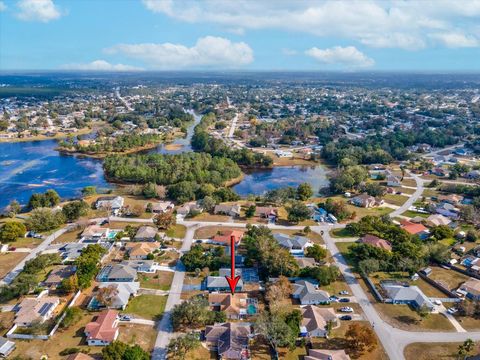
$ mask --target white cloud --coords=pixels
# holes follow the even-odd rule
[[[479,40],[473,36],[467,36],[462,33],[440,33],[431,35],[432,38],[437,39],[441,43],[447,47],[452,48],[475,47],[479,46]]]
[[[62,14],[53,2],[52,0],[20,0],[17,4],[19,11],[17,14],[18,18],[25,21],[33,21],[48,22],[60,18]]]
[[[95,71],[136,71],[143,70],[142,68],[121,64],[112,64],[104,60],[96,60],[89,63],[81,63],[67,64],[62,66],[61,68],[67,70]]]
[[[228,39],[219,37],[208,36],[198,39],[195,45],[190,47],[181,44],[163,43],[159,44],[153,43],[127,44],[120,44],[104,50],[110,54],[119,53],[129,57],[142,60],[157,69],[207,68],[209,67],[224,68],[236,68],[241,66],[250,64],[253,60],[253,52],[249,45],[243,42],[232,42]]]
[[[3,1],[0,1],[0,12],[4,11],[8,8],[7,7]]]
[[[336,46],[331,48],[325,49],[320,49],[316,47],[309,49],[305,52],[308,56],[310,56],[319,62],[330,65],[339,65],[349,67],[369,67],[374,65],[374,60],[370,58],[361,52],[353,46],[342,47],[340,46]]]
[[[254,30],[265,29],[280,29],[295,32],[309,33],[321,37],[337,37],[358,41],[368,46],[398,48],[414,50],[438,44],[446,45],[444,41],[431,35],[436,33],[449,34],[462,34],[467,39],[472,37],[480,15],[480,0],[459,1],[455,0],[407,0],[403,1],[377,0],[318,1],[308,0],[301,1],[273,0],[256,1],[248,0],[227,1],[223,0],[182,1],[164,0],[142,0],[145,7],[152,12],[161,13],[176,19],[191,23],[203,22],[220,24],[228,29],[237,28]]]

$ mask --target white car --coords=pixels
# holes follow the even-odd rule
[[[458,312],[458,309],[457,309],[453,307],[447,309],[448,313],[452,314],[452,315]]]
[[[349,307],[343,307],[338,310],[341,312],[345,312],[350,313],[354,311],[353,308]]]

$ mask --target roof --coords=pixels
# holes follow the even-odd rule
[[[304,357],[304,360],[351,360],[350,356],[346,354],[347,353],[343,350],[337,350],[317,349],[309,349],[308,355]]]
[[[447,225],[451,223],[451,220],[448,218],[440,214],[432,214],[434,215],[430,215],[426,220],[428,224],[429,223],[435,226],[443,225]]]
[[[174,205],[172,202],[168,201],[161,201],[152,204],[152,210],[156,212],[165,212],[174,207]]]
[[[46,284],[58,284],[64,279],[68,278],[74,274],[75,274],[76,270],[77,270],[76,266],[72,265],[59,265],[52,270],[45,281],[43,282]]]
[[[85,327],[85,334],[87,334],[87,340],[93,339],[96,340],[101,340],[106,342],[110,342],[115,340],[117,329],[118,331],[118,324],[117,322],[118,312],[114,310],[109,309],[103,311],[99,314],[95,320],[89,323]]]
[[[427,229],[424,225],[420,224],[412,223],[407,220],[402,220],[401,222],[401,226],[404,230],[413,235],[418,234],[422,232],[427,231]]]
[[[217,204],[214,209],[214,213],[228,213],[226,214],[232,213],[239,214],[241,209],[240,205],[236,204],[229,205],[223,204]]]
[[[212,306],[216,304],[220,304],[220,311],[224,311],[228,314],[239,314],[241,309],[246,309],[247,305],[246,301],[249,296],[245,293],[236,293],[233,295],[229,293],[211,293],[208,298],[209,304]]]
[[[107,279],[125,279],[130,278],[135,279],[137,278],[137,274],[136,270],[128,265],[124,264],[112,264],[114,265],[110,265],[110,269],[108,272]]]
[[[99,207],[107,205],[111,207],[112,209],[121,208],[123,205],[124,201],[123,197],[117,196],[102,196],[104,197],[99,197],[96,201],[96,206]]]
[[[337,317],[333,308],[320,308],[313,305],[309,305],[302,308],[301,309],[303,317],[301,324],[308,332],[311,332],[319,329],[324,330],[329,321],[336,321]]]
[[[421,290],[418,286],[407,286],[392,284],[385,284],[381,286],[387,292],[389,297],[394,301],[409,302],[413,302],[420,307],[424,305],[430,308],[434,307],[432,302],[430,300]]]
[[[391,243],[388,241],[380,238],[374,235],[368,234],[360,238],[360,242],[366,244],[386,250],[391,251],[392,249]]]
[[[271,216],[276,216],[278,212],[277,208],[271,207],[256,207],[255,212],[255,216],[262,216],[266,217]]]
[[[137,231],[136,236],[135,234],[134,239],[153,239],[157,233],[157,229],[151,226],[141,226]]]
[[[98,287],[101,288],[105,288],[107,287],[116,289],[116,294],[114,295],[110,305],[110,307],[115,308],[119,308],[127,305],[131,295],[136,295],[140,287],[140,282],[120,282],[114,283],[108,282],[106,283],[100,283]]]
[[[207,326],[205,332],[206,341],[217,345],[217,351],[219,356],[229,359],[242,359],[244,354],[244,349],[248,348],[249,337],[251,333],[249,324],[239,323],[219,323],[212,326]]]
[[[16,312],[14,323],[17,324],[29,324],[44,317],[51,309],[56,307],[59,303],[59,297],[54,297],[45,296],[43,297],[31,298],[27,298],[23,299],[21,303],[17,305],[18,309],[17,314]]]
[[[313,267],[317,264],[316,260],[314,258],[306,257],[296,257],[295,259],[300,268]]]
[[[228,289],[230,288],[228,283],[225,277],[223,276],[208,276],[206,280],[206,284],[207,288],[224,288]],[[240,277],[240,279],[237,284],[237,287],[242,288],[243,288],[243,281]]]
[[[81,353],[72,354],[68,356],[66,360],[94,360],[94,358],[84,353],[83,353],[79,352]]]
[[[465,291],[472,295],[477,296],[479,296],[480,294],[480,280],[473,278],[471,278],[468,280],[460,286],[460,289]]]
[[[160,244],[155,242],[130,242],[126,244],[126,249],[130,257],[131,256],[145,256],[149,254],[160,247]]]
[[[243,238],[244,232],[243,230],[225,230],[227,231],[222,231],[222,233],[221,234],[217,234],[211,239],[214,241],[219,243],[223,243],[226,245],[230,245],[230,240],[232,236],[235,238],[235,244],[239,244],[242,238]]]
[[[154,265],[154,260],[124,260],[126,261],[122,261],[121,265],[127,267],[129,267],[135,270],[135,271],[139,271],[140,268],[144,269],[147,268],[151,269]]]
[[[324,302],[329,301],[329,294],[325,291],[317,289],[314,284],[308,281],[304,280],[300,280],[294,283],[294,287],[293,296],[298,297],[301,302],[310,302],[314,301],[319,302]]]
[[[82,237],[105,236],[109,229],[108,228],[104,228],[98,225],[91,225],[84,229],[84,230],[81,235]]]
[[[309,239],[305,237],[301,236],[291,236],[281,233],[276,233],[272,235],[278,243],[283,247],[287,248],[288,249],[297,248],[297,249],[305,247],[305,246],[309,241]]]

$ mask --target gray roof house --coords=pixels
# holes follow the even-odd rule
[[[156,271],[156,267],[157,263],[152,260],[124,260],[126,261],[122,261],[121,265],[127,266],[132,268],[136,270],[135,271],[139,272],[152,273]]]
[[[309,239],[305,237],[301,236],[290,236],[285,234],[279,233],[272,234],[279,245],[287,249],[292,253],[303,253],[306,247],[307,247],[311,244]]]
[[[206,343],[211,350],[216,351],[220,359],[233,359],[244,360],[249,359],[248,347],[251,334],[250,324],[246,323],[218,323],[211,326],[207,326],[205,332]]]
[[[88,246],[88,244],[80,243],[68,243],[59,248],[60,255],[62,258],[64,262],[77,260],[76,259],[81,255],[82,250]]]
[[[123,206],[124,202],[124,198],[120,196],[104,196],[98,198],[95,203],[95,208],[98,209],[109,209],[116,214]]]
[[[406,304],[418,308],[425,306],[431,311],[434,307],[434,305],[430,299],[422,292],[418,286],[406,286],[395,284],[382,284],[382,287],[385,291],[393,304]]]
[[[15,344],[14,342],[2,337],[0,337],[0,357],[2,357],[6,358],[15,348]]]
[[[208,276],[205,281],[204,283],[205,287],[208,291],[230,291],[230,288],[228,283],[225,277],[223,276]],[[244,284],[242,279],[240,279],[237,284],[236,289],[236,291],[242,291],[243,289]]]
[[[120,309],[124,310],[128,303],[131,296],[136,296],[140,286],[140,282],[120,282],[112,283],[106,282],[108,283],[100,283],[98,287],[99,289],[106,288],[110,288],[114,289],[113,295],[111,299],[108,307],[114,309]],[[89,309],[98,310],[106,305],[100,302],[96,296],[93,296],[88,306]]]
[[[101,270],[97,276],[97,281],[102,282],[132,282],[137,280],[137,271],[129,265],[121,264],[114,264],[112,265],[107,265]]]
[[[136,235],[135,235],[133,240],[136,241],[155,241],[155,237],[157,233],[157,229],[155,227],[149,226],[141,226],[137,231]]]
[[[317,289],[314,284],[308,281],[304,280],[300,280],[295,282],[292,297],[299,300],[302,305],[321,304],[330,304],[329,294],[325,291]]]
[[[221,204],[220,204],[215,206],[214,210],[214,214],[223,214],[231,216],[239,216],[240,214],[241,206],[238,204],[229,205]]]

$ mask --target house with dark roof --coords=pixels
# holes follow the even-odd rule
[[[231,291],[228,283],[225,277],[226,276],[209,276],[204,280],[204,285],[205,289],[211,292],[216,291],[226,291],[230,292]],[[235,291],[242,291],[243,289],[244,284],[242,279],[240,279],[237,284]]]
[[[97,281],[102,282],[132,282],[137,280],[137,270],[127,264],[110,264],[112,265],[107,265],[103,268],[102,268],[97,276]]]
[[[406,304],[416,308],[427,307],[431,312],[434,308],[434,303],[424,294],[418,286],[406,286],[395,284],[386,283],[381,286],[387,294],[392,304]]]
[[[84,333],[86,337],[87,343],[90,346],[105,346],[109,344],[117,339],[119,334],[118,321],[118,311],[109,309],[103,311],[97,316],[95,320],[89,323],[85,326]]]
[[[346,354],[345,350],[339,350],[319,349],[309,349],[308,351],[308,355],[304,356],[304,360],[351,360],[350,355]]]
[[[43,282],[45,286],[53,288],[55,288],[61,284],[63,280],[68,278],[76,273],[77,267],[74,265],[60,265],[52,269],[47,278],[44,282]]]
[[[155,241],[155,237],[157,233],[157,229],[155,227],[151,226],[141,226],[137,231],[136,235],[135,235],[133,240],[137,242],[151,242]]]
[[[306,280],[298,280],[293,285],[294,289],[292,295],[293,299],[298,299],[302,305],[307,305],[316,304],[314,305],[323,304],[330,304],[330,296],[328,292],[319,289],[312,283]]]
[[[246,360],[250,358],[249,349],[249,340],[252,335],[250,324],[246,323],[218,323],[211,326],[207,326],[205,332],[205,338],[207,346],[211,351],[215,351],[220,359],[231,359]]]
[[[360,244],[361,243],[366,244],[383,249],[388,251],[392,251],[392,246],[390,242],[386,240],[380,238],[374,235],[368,234],[359,239]]]

